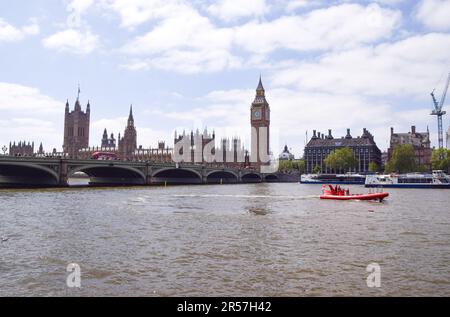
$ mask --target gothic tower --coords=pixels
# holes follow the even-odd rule
[[[109,146],[109,142],[107,130],[105,127],[103,135],[101,142],[101,146],[102,150],[104,148],[108,148]]]
[[[137,148],[137,133],[134,124],[134,120],[132,108],[131,104],[129,116],[126,129],[122,138],[119,137],[119,154],[122,160],[133,160],[133,154]]]
[[[269,160],[270,146],[269,142],[270,134],[269,132],[270,128],[270,108],[265,96],[265,90],[262,83],[261,76],[256,91],[256,96],[251,106],[251,125],[252,129],[251,140],[251,163],[257,166],[269,164]]]
[[[78,88],[78,94],[73,111],[70,111],[69,107],[69,103],[67,99],[65,110],[64,133],[64,138],[63,149],[64,153],[68,154],[70,158],[76,158],[80,149],[87,148],[89,147],[89,137],[90,115],[90,103],[88,102],[85,113],[82,111],[79,99],[80,92],[80,88]]]

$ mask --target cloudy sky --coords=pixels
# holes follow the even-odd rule
[[[436,118],[429,115],[431,108],[430,92],[435,87],[440,97],[450,65],[450,0],[313,1],[305,0],[220,0],[216,1],[150,0],[22,0],[12,1],[0,0],[0,147],[12,140],[42,141],[46,150],[62,148],[64,107],[67,98],[73,107],[80,82],[82,103],[92,102],[90,145],[98,145],[104,128],[116,134],[124,129],[130,104],[134,107],[139,143],[146,147],[155,146],[159,140],[172,140],[173,130],[214,128],[219,135],[249,135],[249,108],[261,73],[272,112],[273,151],[277,153],[286,142],[298,157],[302,152],[307,131],[311,137],[313,128],[324,132],[331,128],[335,137],[344,136],[346,128],[351,128],[353,135],[360,135],[365,127],[373,133],[380,148],[387,149],[390,126],[399,131],[408,131],[413,124],[422,132],[429,126],[436,144]],[[448,115],[443,121],[447,129],[450,123]]]

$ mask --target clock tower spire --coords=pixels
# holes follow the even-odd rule
[[[263,85],[261,76],[260,75],[259,83],[256,90],[256,95],[251,107],[251,125],[252,129],[251,140],[251,162],[258,167],[262,165],[270,164],[270,147],[269,142],[270,132],[269,134],[270,126],[270,107],[265,96],[265,90]]]

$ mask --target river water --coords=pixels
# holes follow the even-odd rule
[[[391,195],[385,203],[324,201],[319,200],[320,185],[271,184],[127,188],[91,188],[39,190],[0,190],[0,235],[8,240],[0,243],[0,296],[344,296],[415,296],[419,295],[450,296],[450,192],[445,190],[389,190]],[[81,288],[69,288],[66,284],[68,263],[77,263],[81,269]],[[381,288],[368,288],[366,281],[369,274],[366,269],[370,263],[377,263],[381,269]],[[366,192],[363,187],[353,187],[352,191]]]

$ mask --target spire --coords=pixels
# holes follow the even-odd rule
[[[68,114],[69,110],[69,104],[68,99],[67,99],[65,107],[65,110]]]
[[[264,97],[265,95],[265,91],[264,87],[262,83],[262,78],[260,74],[259,82],[256,90],[256,95],[259,96]]]
[[[259,83],[257,89],[257,91],[263,91],[264,93],[264,88],[262,82],[262,77],[260,73]]]
[[[81,111],[81,107],[79,99],[80,94],[81,90],[80,91],[80,86],[78,83],[78,91],[77,98],[75,104],[75,111]]]
[[[86,112],[90,112],[90,102],[88,99],[87,107],[86,108]]]
[[[128,126],[134,126],[133,108],[132,104],[130,107],[130,111],[128,121]]]
[[[256,96],[254,102],[254,104],[268,104],[265,98],[265,91],[264,87],[262,83],[262,77],[260,76],[258,85],[256,91]]]

